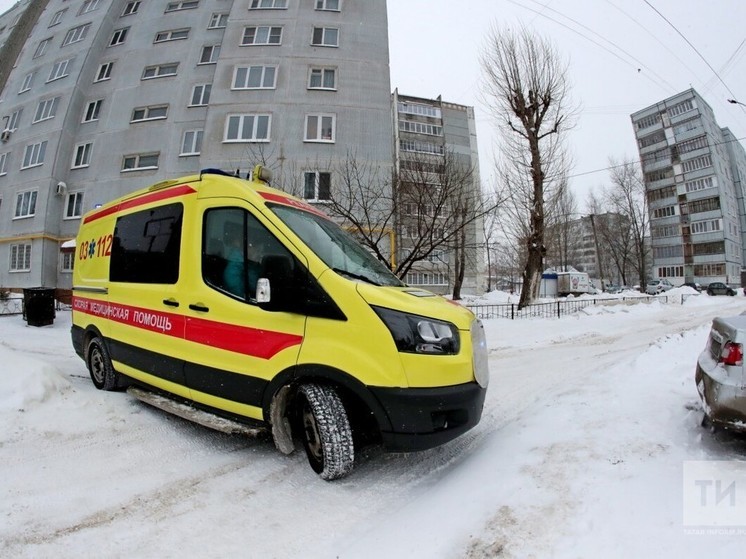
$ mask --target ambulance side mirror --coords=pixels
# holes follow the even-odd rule
[[[269,311],[297,311],[296,301],[297,295],[293,285],[293,263],[290,257],[283,255],[267,255],[262,260],[262,268],[260,277],[257,282],[256,299],[259,306]]]

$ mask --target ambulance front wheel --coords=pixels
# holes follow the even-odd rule
[[[91,378],[94,385],[97,389],[110,391],[118,388],[119,380],[119,376],[114,369],[107,349],[101,338],[97,337],[93,337],[89,342],[87,348],[87,363]]]
[[[300,386],[298,390],[298,426],[311,468],[323,479],[328,481],[344,477],[352,471],[354,464],[354,448],[352,430],[346,410],[336,390],[331,386],[309,383]]]

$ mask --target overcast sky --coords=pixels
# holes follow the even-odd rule
[[[442,95],[444,100],[475,107],[482,179],[487,187],[493,182],[494,126],[479,93],[481,80],[479,55],[491,26],[525,26],[553,41],[560,55],[567,59],[573,98],[581,108],[578,124],[569,138],[575,164],[571,183],[582,209],[589,190],[608,182],[608,158],[638,157],[629,115],[693,86],[711,104],[720,125],[729,127],[738,139],[746,138],[746,107],[727,103],[728,97],[746,101],[746,0],[490,0],[388,0],[391,86],[404,94],[432,98]],[[15,0],[0,0],[0,14],[15,4]]]
[[[434,97],[475,107],[482,179],[486,186],[493,180],[494,126],[485,104],[480,99],[481,70],[478,59],[490,27],[526,26],[552,42],[569,64],[569,77],[573,98],[581,107],[578,123],[569,138],[575,164],[571,183],[582,211],[589,190],[608,183],[608,171],[592,172],[608,167],[608,158],[639,158],[629,115],[693,86],[713,108],[720,127],[729,127],[738,139],[746,139],[746,107],[727,103],[727,97],[746,101],[746,0],[496,0],[387,0],[390,44],[391,86],[401,93],[425,97]]]

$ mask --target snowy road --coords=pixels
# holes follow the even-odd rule
[[[97,392],[69,342],[70,315],[59,312],[53,327],[27,328],[20,317],[0,317],[0,557],[298,557],[311,558],[410,557],[699,557],[715,548],[733,552],[742,549],[742,536],[691,536],[681,521],[681,468],[684,460],[743,458],[745,445],[738,440],[719,440],[698,428],[693,373],[712,316],[746,311],[746,298],[697,296],[680,304],[595,307],[575,317],[513,321],[486,320],[492,376],[482,423],[465,436],[439,449],[407,455],[370,454],[346,480],[324,483],[310,469],[302,452],[285,458],[267,441],[242,439],[207,430],[151,408],[122,393]]]

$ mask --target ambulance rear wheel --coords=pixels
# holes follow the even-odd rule
[[[354,464],[354,448],[352,430],[346,410],[336,390],[329,386],[310,383],[299,386],[298,392],[298,417],[302,440],[311,467],[323,479],[328,481],[344,477],[352,471]]]
[[[102,339],[98,337],[94,337],[89,342],[87,348],[87,363],[91,378],[94,385],[97,389],[110,391],[117,389],[119,376],[114,369],[107,349]]]

